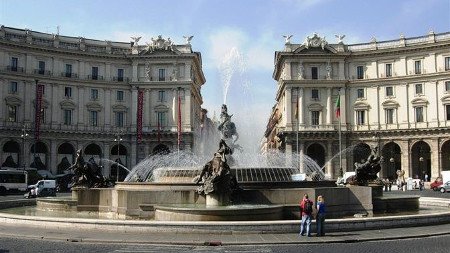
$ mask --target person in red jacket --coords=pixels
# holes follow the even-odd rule
[[[305,236],[305,232],[308,237],[312,236],[311,235],[310,228],[312,218],[313,208],[313,203],[309,198],[307,194],[304,194],[304,196],[301,202],[300,202],[301,222],[300,234],[301,236]]]

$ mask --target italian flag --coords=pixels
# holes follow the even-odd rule
[[[340,118],[340,95],[339,95],[337,100],[336,103],[336,118]]]

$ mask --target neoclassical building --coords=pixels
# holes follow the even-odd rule
[[[95,40],[78,37],[69,37],[1,26],[0,31],[0,166],[35,167],[48,170],[55,174],[59,173],[71,163],[76,149],[83,149],[86,159],[93,158],[104,166],[103,173],[114,177],[117,173],[113,164],[117,161],[130,168],[149,155],[160,152],[168,152],[179,149],[195,151],[200,148],[197,141],[202,132],[202,103],[201,88],[205,81],[202,66],[201,54],[192,50],[190,42],[193,37],[187,37],[184,44],[176,45],[169,38],[165,39],[159,36],[148,43],[139,44],[141,38],[132,38],[133,42],[127,43]],[[121,179],[125,176],[125,171],[119,170]]]
[[[284,50],[275,52],[275,66],[273,77],[277,82],[276,104],[273,108],[266,128],[263,150],[278,149],[288,153],[306,154],[311,157],[333,178],[337,179],[341,160],[343,171],[354,171],[354,162],[360,162],[368,156],[371,147],[378,146],[383,157],[381,177],[396,178],[396,170],[403,169],[409,177],[423,177],[426,173],[433,178],[439,177],[441,170],[450,170],[450,33],[437,34],[431,32],[425,36],[410,38],[401,37],[395,40],[385,41],[377,41],[374,37],[371,42],[348,45],[343,40],[343,36],[336,35],[337,41],[334,45],[316,34],[307,37],[303,43],[294,44],[287,35]],[[337,102],[339,98],[340,118],[336,116]],[[341,146],[339,146],[339,124],[341,128]],[[342,159],[338,159],[340,150]]]

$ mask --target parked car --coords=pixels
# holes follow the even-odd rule
[[[447,183],[440,185],[442,186],[439,186],[438,190],[442,193],[444,193],[450,191],[450,181],[445,182]]]
[[[28,188],[30,189],[29,192],[25,193],[24,196],[26,198],[47,197],[48,196],[56,196],[56,184],[55,180],[40,180],[34,185],[29,185]]]
[[[430,188],[435,191],[438,191],[440,185],[441,186],[443,183],[441,178],[437,178],[435,181],[430,184]]]

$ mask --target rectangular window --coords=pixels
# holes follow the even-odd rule
[[[157,122],[159,125],[159,127],[162,127],[167,126],[166,119],[166,114],[168,113],[164,112],[157,112]]]
[[[311,98],[314,100],[318,100],[319,98],[319,90],[317,89],[312,89],[312,94]]]
[[[364,79],[364,66],[357,66],[357,79]]]
[[[159,69],[159,81],[165,81],[165,69]]]
[[[421,84],[416,84],[415,87],[415,93],[416,95],[423,94],[423,85]]]
[[[11,122],[17,122],[17,107],[15,106],[8,105],[8,121]]]
[[[386,64],[385,67],[385,71],[386,77],[391,77],[392,75],[392,64]]]
[[[445,84],[445,91],[450,91],[450,81],[446,81]]]
[[[445,69],[446,71],[450,70],[450,57],[445,57]]]
[[[72,123],[72,110],[65,109],[63,112],[64,113],[63,117],[64,115],[64,125],[71,125]]]
[[[90,126],[97,126],[98,124],[98,112],[96,111],[91,111],[89,112],[90,118],[89,123],[90,121]]]
[[[65,69],[65,76],[67,77],[71,77],[72,75],[72,65],[70,64],[66,64]]]
[[[11,82],[10,81],[10,86],[9,91],[12,95],[13,94],[17,93],[18,89],[17,84],[17,82],[13,82],[15,81]]]
[[[118,69],[118,77],[117,81],[122,82],[123,82],[124,76],[124,70],[122,69]]]
[[[311,73],[312,79],[318,79],[318,68],[316,67],[311,67]]]
[[[450,121],[450,105],[446,105],[446,120],[449,121]]]
[[[120,90],[118,90],[116,94],[116,97],[117,101],[123,101],[124,99],[124,92]]]
[[[391,86],[387,86],[385,89],[386,97],[390,97],[394,96],[393,89],[393,87]]]
[[[123,127],[124,125],[124,112],[115,112],[115,126],[118,127]]]
[[[357,123],[357,125],[365,125],[365,111],[356,111]]]
[[[394,109],[385,109],[386,123],[387,124],[393,124],[394,122]]]
[[[91,89],[91,100],[97,100],[98,98],[98,90],[96,89]]]
[[[311,125],[313,126],[317,126],[319,125],[320,111],[311,111]]]
[[[14,57],[12,57],[11,60],[11,71],[17,71],[18,69],[18,58]]]
[[[365,89],[357,89],[357,98],[364,98],[365,97],[364,90]]]
[[[39,66],[38,70],[38,74],[44,75],[45,73],[45,61],[39,61],[38,68]]]
[[[70,87],[65,87],[65,97],[67,98],[71,98],[72,96],[72,88]]]
[[[415,110],[416,122],[424,122],[423,111],[423,107],[415,107]]]
[[[98,80],[98,67],[92,67],[92,79],[94,80]]]
[[[421,74],[421,62],[422,61],[418,60],[414,62],[414,73],[417,74]]]
[[[165,100],[165,91],[158,91],[158,102],[165,102],[166,98]]]

